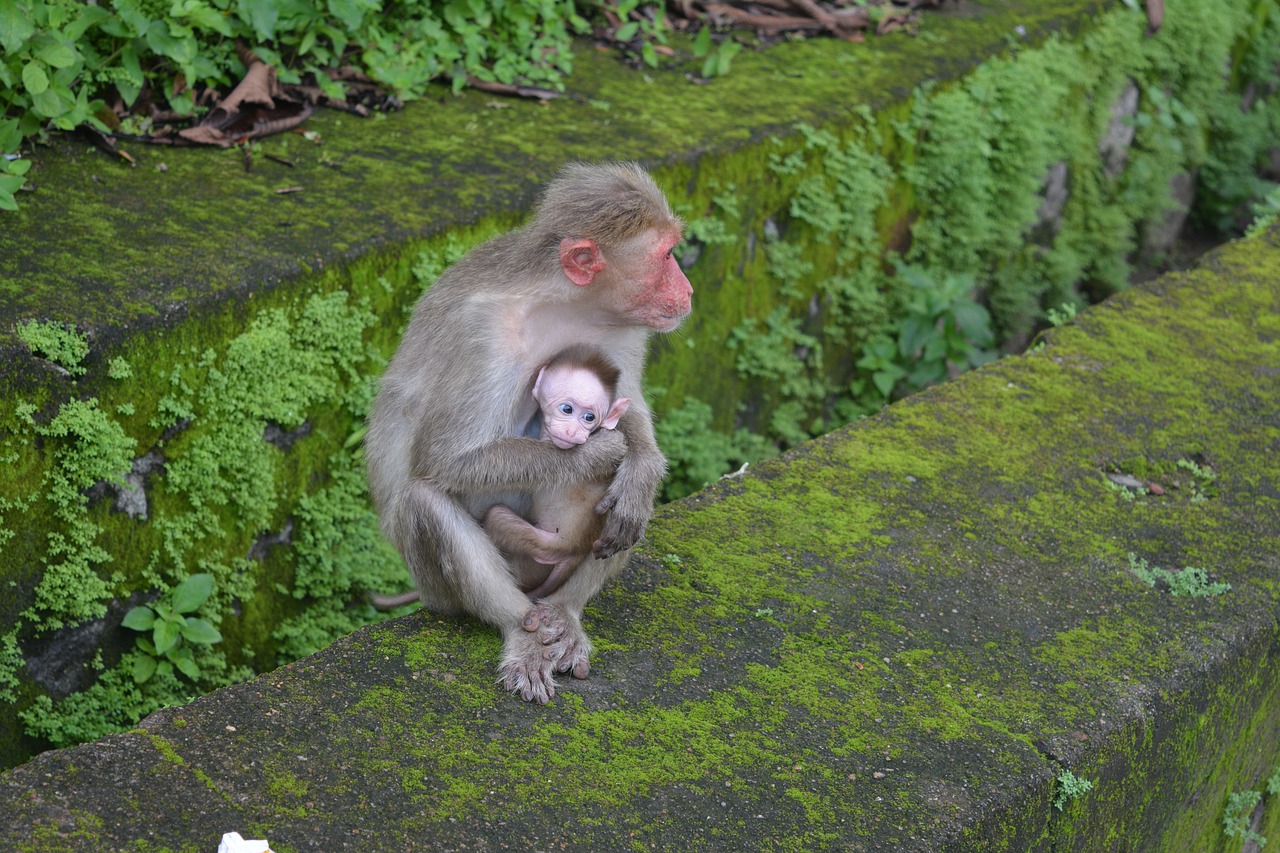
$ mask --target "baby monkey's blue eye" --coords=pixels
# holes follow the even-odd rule
[[[584,421],[588,424],[594,423],[596,419],[596,415],[592,412],[587,412],[582,416]]]
[[[572,415],[574,411],[572,405],[568,403],[563,403],[558,406],[560,412],[565,415]]]

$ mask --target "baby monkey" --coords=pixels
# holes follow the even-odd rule
[[[559,589],[590,553],[603,528],[604,517],[595,510],[607,492],[609,480],[547,487],[533,493],[529,522],[503,504],[494,505],[485,514],[483,525],[494,544],[511,559],[520,588],[532,599],[544,598]],[[596,429],[614,429],[630,404],[630,398],[616,398],[620,370],[596,347],[577,343],[560,351],[541,367],[534,381],[532,394],[540,410],[525,433],[552,442],[557,448],[566,449],[585,443]]]

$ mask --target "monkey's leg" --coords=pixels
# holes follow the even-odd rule
[[[586,603],[597,594],[607,580],[622,570],[630,556],[627,551],[605,559],[597,559],[589,555],[570,572],[562,587],[537,603],[552,607],[562,614],[567,626],[563,634],[550,644],[549,649],[554,656],[556,672],[570,672],[575,678],[584,679],[589,675],[592,644],[581,625],[581,617]]]
[[[485,530],[498,548],[508,554],[527,556],[538,562],[548,565],[554,564],[563,556],[563,552],[557,549],[558,538],[556,534],[534,526],[505,505],[499,504],[490,508],[486,513],[483,524]]]
[[[561,559],[554,564],[549,574],[535,587],[526,591],[526,595],[533,600],[548,597],[562,586],[568,579],[574,568],[580,564],[586,555],[582,554],[570,554]]]
[[[397,541],[423,596],[425,606],[450,612],[460,609],[500,629],[505,649],[499,670],[503,686],[530,701],[545,703],[555,695],[553,668],[556,658],[555,650],[569,627],[567,619],[556,610],[535,608],[520,590],[500,552],[482,528],[459,503],[424,479],[411,479],[397,507]]]

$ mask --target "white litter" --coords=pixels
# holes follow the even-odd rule
[[[267,840],[246,840],[237,832],[224,833],[217,853],[272,853]]]

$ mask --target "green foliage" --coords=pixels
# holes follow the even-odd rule
[[[701,28],[694,40],[692,50],[694,56],[702,59],[701,76],[705,78],[711,78],[728,74],[734,57],[742,51],[742,45],[731,37],[717,40],[713,38],[712,29],[709,25]]]
[[[1056,778],[1054,806],[1060,811],[1064,810],[1066,804],[1084,795],[1094,787],[1093,782],[1089,780],[1080,778],[1069,770],[1065,770]]]
[[[109,378],[117,380],[125,380],[133,377],[132,367],[127,360],[121,357],[114,357],[109,360],[107,374]]]
[[[222,640],[221,632],[206,620],[192,616],[206,602],[213,590],[214,578],[208,572],[189,576],[170,591],[167,601],[133,607],[122,620],[124,627],[150,634],[139,639],[137,645],[142,654],[135,657],[132,674],[136,683],[144,683],[157,674],[169,675],[174,668],[194,682],[202,676],[192,652],[192,646],[216,644]]]
[[[655,45],[665,45],[670,28],[662,3],[643,3],[639,0],[597,0],[599,6],[612,12],[617,19],[622,22],[614,32],[615,41],[624,47],[625,52],[638,55],[645,65],[654,68],[658,67],[659,61]],[[580,25],[579,29],[585,29],[585,25]]]
[[[124,430],[100,409],[96,397],[85,400],[69,400],[48,423],[38,424],[30,407],[21,407],[19,412],[35,435],[42,437],[52,462],[44,477],[45,498],[58,522],[48,533],[48,544],[41,582],[36,589],[35,602],[25,615],[51,629],[101,616],[111,587],[97,569],[113,559],[96,541],[101,529],[85,512],[88,502],[86,491],[100,481],[120,483],[131,468],[136,441],[125,434]]]
[[[1266,196],[1260,201],[1253,203],[1251,210],[1254,218],[1246,232],[1247,236],[1254,237],[1261,235],[1280,219],[1280,184],[1272,185]]]
[[[1176,464],[1176,468],[1188,471],[1193,478],[1190,484],[1192,504],[1201,504],[1218,493],[1215,485],[1216,475],[1211,468],[1199,464],[1192,460],[1186,459],[1179,459]]]
[[[664,484],[663,498],[672,500],[687,496],[743,465],[776,454],[776,449],[765,437],[740,428],[728,435],[711,429],[713,413],[710,405],[689,398],[682,406],[669,412],[656,422],[655,429],[659,444],[671,462],[671,472]]]
[[[17,642],[17,632],[13,631],[0,637],[0,701],[12,703],[16,701],[16,689],[21,685],[16,673],[26,664]]]
[[[400,590],[406,579],[404,564],[396,551],[380,533],[377,518],[369,502],[364,473],[356,455],[345,451],[330,457],[330,485],[301,498],[296,506],[296,565],[292,597],[311,602],[301,615],[282,621],[271,634],[277,643],[279,664],[286,663],[317,651],[337,637],[385,617],[367,603],[351,604],[352,597],[363,599],[364,592]]]
[[[1232,589],[1229,583],[1211,581],[1209,573],[1205,569],[1196,567],[1186,567],[1176,572],[1149,565],[1148,561],[1131,552],[1128,555],[1129,569],[1137,578],[1148,586],[1155,587],[1161,584],[1168,588],[1170,594],[1176,597],[1216,597],[1224,594]]]
[[[939,281],[925,269],[900,263],[897,268],[913,289],[898,336],[898,351],[908,366],[907,383],[914,390],[945,379],[950,370],[960,371],[983,364],[995,358],[993,339],[988,311],[974,300],[975,284],[972,276],[946,272]]]
[[[1253,205],[1253,217],[1265,217],[1274,206],[1274,185],[1260,178],[1259,171],[1274,140],[1280,137],[1280,97],[1258,97],[1259,93],[1274,92],[1280,81],[1280,15],[1259,15],[1249,21],[1242,40],[1242,51],[1231,77],[1231,96],[1210,101],[1207,121],[1208,153],[1198,176],[1196,216],[1208,224],[1219,229],[1231,229],[1241,225],[1241,212]]]
[[[33,354],[60,366],[73,376],[83,376],[87,370],[80,364],[90,351],[85,336],[76,331],[74,327],[60,322],[45,322],[32,320],[18,325],[15,330],[16,335],[29,347]]]
[[[1066,325],[1077,316],[1079,308],[1077,304],[1073,302],[1065,302],[1056,308],[1050,308],[1046,310],[1045,317],[1046,321],[1054,328],[1060,328]]]
[[[122,583],[159,589],[158,603],[132,610],[125,625],[148,634],[118,664],[106,669],[90,687],[55,703],[45,696],[21,713],[28,732],[60,746],[91,739],[132,724],[144,714],[253,674],[247,667],[229,665],[218,627],[234,605],[252,603],[261,579],[245,556],[261,532],[279,528],[283,505],[296,506],[299,496],[288,491],[282,450],[263,439],[269,423],[291,431],[346,393],[349,425],[359,422],[367,408],[371,388],[364,378],[372,358],[363,340],[376,321],[370,309],[341,290],[309,297],[293,306],[261,310],[240,333],[218,350],[193,350],[171,359],[159,400],[140,404],[152,412],[148,429],[171,435],[163,441],[165,473],[148,487],[149,523],[130,537],[130,551],[113,554],[125,564],[109,578],[104,570],[114,557],[100,542],[104,533],[88,504],[87,490],[101,481],[119,482],[131,468],[137,442],[93,400],[68,400],[48,422],[41,422],[33,405],[19,408],[20,423],[42,442],[50,463],[36,500],[11,502],[20,511],[49,506],[53,519],[41,580],[22,619],[44,632],[99,617]],[[344,608],[342,596],[369,587],[393,585],[386,556],[370,570],[365,546],[377,536],[352,450],[330,464],[348,503],[316,497],[297,514],[302,556],[310,545],[332,551],[333,562],[315,565],[315,572],[341,568],[344,584],[307,580],[309,590],[333,594],[313,621],[333,632],[346,632],[377,617],[369,607],[340,622],[328,621],[328,607]],[[123,359],[113,359],[105,370],[125,382],[142,380]],[[13,666],[0,654],[0,690],[12,685]],[[328,523],[326,536],[313,536],[313,527]],[[298,556],[305,569],[318,558]],[[306,622],[300,613],[290,624]]]
[[[1243,843],[1254,842],[1260,847],[1265,846],[1267,839],[1253,830],[1251,826],[1252,813],[1262,798],[1262,792],[1253,790],[1230,794],[1223,814],[1223,835],[1229,838],[1240,838]]]
[[[443,80],[459,91],[472,79],[506,84],[525,83],[560,89],[572,66],[571,36],[589,28],[571,0],[540,0],[524,3],[490,3],[473,0],[305,0],[284,4],[252,0],[178,0],[172,3],[126,0],[96,6],[75,0],[0,0],[0,155],[16,153],[23,141],[50,128],[67,130],[86,123],[105,129],[98,116],[104,95],[114,90],[128,106],[145,90],[155,97],[167,94],[167,106],[183,116],[195,111],[195,91],[206,86],[226,88],[245,71],[234,45],[240,41],[277,69],[282,82],[298,82],[307,77],[333,97],[344,93],[323,71],[351,62],[404,99],[422,96],[429,81]],[[0,160],[0,209],[13,209],[29,165],[27,160]],[[667,27],[660,18],[648,27],[649,40],[660,40]]]
[[[16,133],[6,134],[6,126],[16,131],[17,121],[0,121],[0,210],[17,210],[16,194],[25,184],[25,175],[31,167],[31,161],[19,157],[11,152],[17,149],[18,140],[14,139],[9,143],[13,148],[5,149],[6,137],[15,137]]]
[[[1264,784],[1264,791],[1250,790],[1230,794],[1223,813],[1223,835],[1228,838],[1238,838],[1246,844],[1251,842],[1263,848],[1267,842],[1266,838],[1252,829],[1252,814],[1266,794],[1268,803],[1272,802],[1270,798],[1280,795],[1280,767],[1278,765]]]

